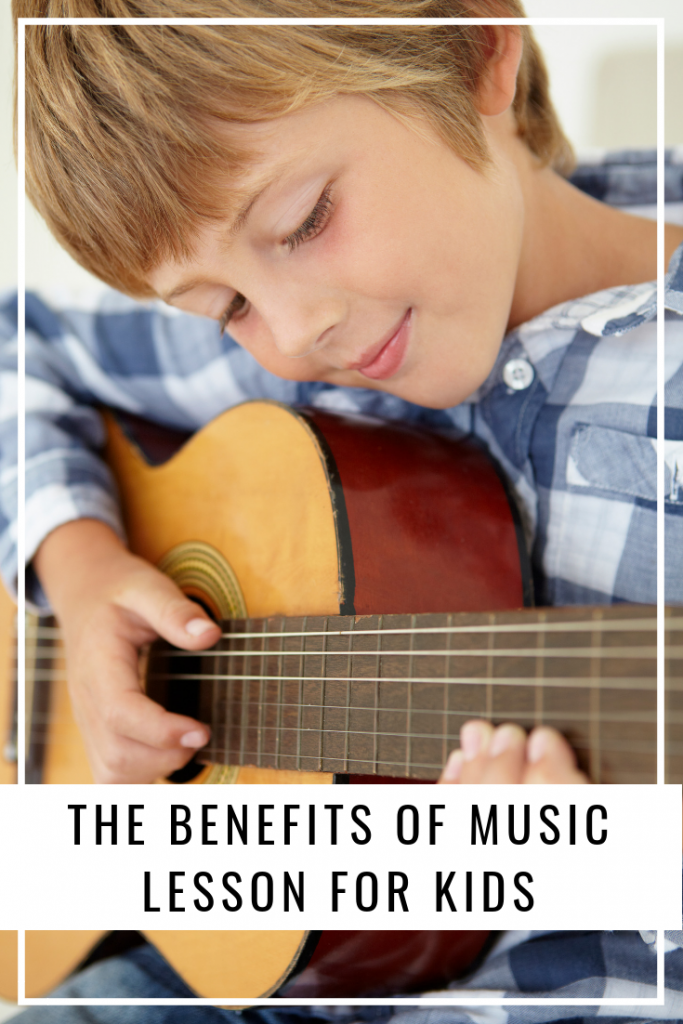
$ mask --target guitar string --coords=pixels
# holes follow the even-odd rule
[[[633,709],[594,713],[563,709],[547,710],[546,722],[570,723],[575,722],[589,724],[595,718],[604,726],[631,723],[641,725],[656,724],[656,709]],[[261,709],[275,709],[276,714],[280,712],[308,711],[312,713],[322,711],[341,712],[348,716],[362,714],[374,716],[377,709],[385,722],[390,716],[405,716],[405,708],[399,707],[376,708],[372,706],[329,705],[313,702],[309,704],[264,702],[249,701],[247,707],[257,712]],[[507,708],[496,708],[489,712],[478,709],[454,709],[442,710],[413,707],[413,715],[424,715],[444,720],[444,728],[448,725],[448,719],[465,719],[477,715],[488,719],[499,718],[533,722],[533,709]],[[408,738],[425,738],[438,739],[441,734],[441,729],[430,733],[401,731],[380,730],[378,722],[375,729],[363,729],[349,725],[336,729],[326,728],[324,732],[335,732],[341,735],[372,734]],[[294,726],[283,724],[281,719],[274,725],[267,722],[261,727],[270,730],[320,731],[298,723]],[[666,716],[669,724],[683,724],[683,712],[678,711]],[[236,709],[226,704],[219,708],[219,715],[214,723],[225,717],[220,712],[227,711],[228,715]],[[253,728],[247,718],[247,728]]]
[[[182,673],[182,679],[189,681],[221,681],[228,682],[245,680],[256,681],[311,682],[325,681],[370,684],[375,682],[374,677],[345,676],[307,676],[298,674],[289,676],[252,674],[248,675],[240,673],[233,674],[211,673],[198,674]],[[488,684],[507,687],[533,687],[539,684],[536,676],[495,677],[491,679],[484,677],[389,677],[385,676],[379,681],[385,683],[420,683],[426,685],[461,685],[484,686]],[[656,688],[656,677],[604,676],[601,681],[602,689],[609,689],[654,692]],[[589,677],[545,677],[543,684],[544,688],[588,689],[593,683]],[[49,669],[36,669],[34,675],[35,681],[42,683],[57,682],[67,684],[67,675],[56,675]],[[146,678],[155,681],[168,679],[168,675],[149,672]],[[683,682],[670,676],[668,682]],[[308,705],[302,699],[302,706]],[[670,691],[677,689],[672,686]]]
[[[308,753],[302,749],[302,760],[307,759],[310,764],[315,763],[317,770],[325,770],[324,765],[326,761],[337,761],[347,764],[354,762],[361,762],[373,766],[367,770],[366,774],[380,774],[380,767],[388,762],[378,754],[377,759],[370,748],[353,753],[348,757],[340,753],[325,752],[321,757],[318,751],[313,749]],[[630,757],[652,758],[656,756],[656,741],[650,743],[641,742],[637,747],[626,745],[606,744],[601,751],[601,763],[616,755],[626,754]],[[236,755],[237,751],[230,748],[206,748],[200,752],[206,760],[245,765],[249,763],[248,758],[258,756],[258,750],[246,749],[239,760]],[[430,757],[430,753],[422,754],[423,760],[407,762],[398,755],[390,762],[400,766],[402,772],[408,773],[412,768],[429,766],[440,772],[445,764],[443,760]],[[261,751],[262,764],[255,767],[273,767],[287,760],[296,758],[294,751],[281,753],[279,763],[272,752]],[[591,752],[590,743],[573,738],[573,747],[578,753]],[[452,741],[452,750],[459,749],[455,736]],[[683,748],[679,745],[678,756]],[[631,770],[639,771],[631,765]]]
[[[506,708],[495,708],[490,714],[476,709],[449,710],[433,710],[413,708],[413,717],[419,714],[423,715],[438,716],[447,723],[449,718],[494,717],[509,720],[529,721],[533,724],[534,713],[532,709]],[[623,711],[613,711],[609,713],[601,713],[596,716],[604,725],[629,723],[656,724],[656,712],[644,709]],[[263,706],[267,708],[298,710],[325,710],[347,712],[373,712],[374,708],[359,706],[284,703],[280,705],[267,701]],[[591,714],[565,710],[546,712],[544,724],[555,722],[589,722]],[[49,712],[38,712],[32,717],[34,721],[44,723],[73,721],[69,716]],[[667,724],[683,725],[683,711],[667,713]],[[405,708],[379,708],[382,715],[405,714]],[[218,711],[212,721],[213,725],[219,725],[223,717]],[[339,731],[351,734],[355,731],[349,727]],[[436,739],[442,733],[436,732],[429,735]],[[248,703],[247,707],[257,707],[254,701]],[[266,725],[268,729],[281,727]],[[237,705],[229,705],[225,706],[234,709]],[[417,732],[408,735],[418,736]]]
[[[639,752],[643,749],[651,751],[656,749],[656,739],[653,744],[646,739],[639,739],[626,742],[615,740],[607,740],[604,746],[604,750],[627,750],[631,752]],[[350,735],[355,738],[384,739],[391,739],[404,740],[408,738],[406,732],[397,732],[368,729],[352,729]],[[421,733],[413,733],[411,738],[415,740],[425,740],[440,744],[441,740],[441,734]],[[276,732],[277,726],[265,726],[260,729],[255,725],[247,726],[246,732],[256,732],[258,745],[258,735],[264,732]],[[316,727],[303,727],[301,732],[312,737],[320,737],[322,731]],[[325,728],[325,735],[334,736],[345,736],[345,730],[339,729]],[[592,748],[591,736],[577,737],[576,743],[580,746],[582,741],[587,748]],[[283,726],[282,730],[286,733],[293,733],[298,732],[296,726]],[[319,750],[313,755],[319,759],[323,756]],[[456,741],[458,736],[454,733],[449,739]],[[220,749],[209,744],[207,749]],[[366,759],[372,761],[375,753]],[[406,764],[411,762],[404,759]]]
[[[377,760],[377,767],[389,767],[402,770],[412,770],[421,769],[439,773],[443,770],[442,762],[414,761],[407,765],[401,760]],[[358,764],[359,768],[351,767],[344,760],[343,756],[325,755],[324,762],[338,762],[346,765],[345,771],[355,774],[376,774],[371,770],[364,770],[361,766],[368,766],[372,764],[371,758],[355,757],[350,759],[350,765]],[[626,774],[637,780],[645,777],[650,778],[653,773],[646,770],[639,773],[631,771]],[[230,756],[230,751],[210,751],[202,751],[207,757],[223,755]],[[317,755],[301,753],[302,759],[317,763],[319,759]],[[245,757],[255,757],[255,751],[245,751]],[[646,753],[653,757],[655,753],[654,745],[651,750]],[[577,749],[583,751],[589,748],[578,745]],[[316,770],[305,766],[300,770]],[[333,771],[336,769],[328,768],[323,770]],[[629,748],[625,748],[624,752],[630,752]],[[294,758],[295,754],[285,755]]]
[[[270,638],[309,636],[369,636],[446,633],[459,634],[517,633],[592,632],[596,630],[603,632],[622,631],[655,631],[657,624],[654,615],[648,618],[630,619],[626,618],[597,620],[594,624],[585,620],[577,621],[501,623],[493,625],[436,626],[409,628],[384,627],[379,629],[301,630],[288,630],[272,631],[267,634]],[[222,639],[262,639],[263,632],[229,631],[222,634]],[[48,638],[62,636],[59,626],[38,626],[28,628],[31,633],[35,632]],[[665,628],[672,630],[683,630],[683,619],[669,614],[665,620]],[[278,619],[265,621],[282,621]]]
[[[182,678],[187,681],[229,680],[270,681],[285,680],[309,682],[348,682],[363,684],[374,684],[376,677],[316,675],[295,675],[289,676],[250,674],[201,674],[183,673]],[[496,677],[492,680],[485,677],[425,677],[383,676],[380,681],[384,683],[414,683],[438,685],[485,685],[490,684],[498,686],[534,686],[538,684],[536,677]],[[656,691],[656,677],[611,677],[607,676],[602,678],[601,683],[604,689],[621,689],[651,691]],[[585,689],[593,685],[593,681],[587,677],[548,677],[543,681],[546,688]],[[167,675],[150,673],[147,678],[153,680],[168,679]]]
[[[424,650],[355,650],[351,652],[353,657],[401,657],[411,659],[417,657],[482,657],[539,658],[538,648],[479,648],[445,649]],[[154,651],[154,657],[174,658],[194,658],[204,655],[211,655],[220,658],[277,656],[292,657],[346,657],[347,651],[313,650],[301,651],[283,651],[264,649],[245,649],[193,651],[174,649],[164,649],[160,652]],[[639,646],[635,644],[622,647],[559,647],[543,649],[543,658],[560,658],[575,657],[590,660],[595,657],[608,658],[627,658],[635,654],[644,659],[655,659],[657,655],[657,646]],[[683,645],[673,645],[668,648],[668,657],[676,659],[683,658]]]
[[[301,635],[310,636],[370,636],[447,633],[458,634],[479,634],[581,632],[655,631],[657,627],[655,616],[650,618],[636,619],[606,619],[596,620],[595,625],[584,620],[579,621],[573,620],[555,622],[515,623],[502,623],[491,625],[392,627],[384,626],[373,629],[339,629],[302,631],[293,629],[269,632],[267,636],[275,638]],[[262,639],[263,632],[233,631],[222,632],[222,639]],[[683,618],[675,618],[670,615],[665,618],[666,628],[673,630],[683,629]]]
[[[299,708],[314,710],[324,709],[329,711],[374,713],[375,708],[371,706],[335,704],[284,702],[280,704],[267,700],[262,706],[268,708],[298,710]],[[601,713],[597,716],[605,722],[656,722],[656,710],[640,709],[642,708],[613,710],[608,713]],[[412,706],[412,715],[425,715],[456,718],[470,716],[476,712],[469,709],[437,709],[421,708]],[[587,721],[591,713],[559,708],[547,710],[547,719]],[[497,716],[502,714],[522,719],[533,716],[534,712],[533,708],[523,709],[517,708],[506,709],[494,708],[491,713]],[[379,710],[382,715],[396,714],[405,715],[406,707],[381,707]],[[667,714],[667,720],[676,723],[683,723],[683,711],[675,711]],[[256,707],[256,702],[249,700],[249,706]],[[221,708],[231,708],[227,701]]]

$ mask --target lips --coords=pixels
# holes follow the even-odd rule
[[[407,350],[413,309],[409,309],[391,335],[366,352],[360,360],[353,364],[348,368],[356,370],[366,377],[373,380],[383,380],[388,379],[396,373],[402,364]]]

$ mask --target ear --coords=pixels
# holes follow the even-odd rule
[[[486,32],[489,43],[487,58],[487,67],[478,84],[475,105],[479,113],[484,116],[496,116],[505,112],[511,105],[515,96],[517,76],[523,48],[522,35],[518,26],[486,26]]]

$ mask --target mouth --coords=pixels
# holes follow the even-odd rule
[[[385,380],[390,378],[398,371],[402,364],[407,351],[412,319],[412,307],[404,315],[401,321],[390,336],[371,348],[356,362],[350,365],[349,369],[356,370],[367,378],[374,380]]]

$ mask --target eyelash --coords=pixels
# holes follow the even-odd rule
[[[332,210],[331,191],[331,183],[324,190],[312,211],[300,227],[285,239],[290,252],[294,251],[299,245],[319,235],[327,223]]]
[[[333,185],[329,184],[324,190],[314,208],[299,228],[298,228],[284,240],[290,253],[294,251],[304,242],[311,240],[319,235],[327,224],[332,210],[331,189]],[[221,335],[223,335],[228,325],[234,316],[241,312],[248,303],[243,295],[237,293],[221,317],[219,322]]]
[[[233,317],[243,309],[246,304],[246,299],[242,294],[237,293],[221,316],[219,321],[220,335],[223,336],[229,323]]]

